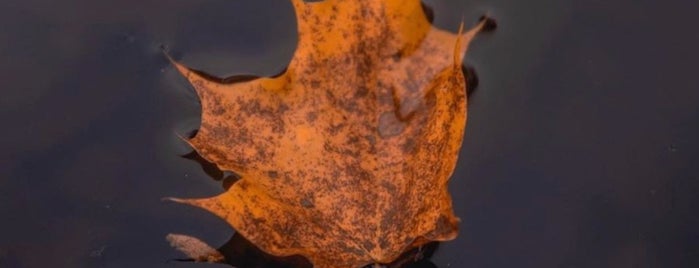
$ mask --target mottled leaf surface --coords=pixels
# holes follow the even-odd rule
[[[358,267],[373,263],[389,263],[406,251],[431,241],[444,241],[456,238],[459,219],[454,215],[447,184],[455,166],[466,123],[465,79],[461,69],[461,63],[469,42],[486,22],[457,35],[435,28],[430,24],[417,0],[376,0],[307,2],[292,0],[297,16],[299,40],[297,49],[286,71],[278,76],[228,83],[209,77],[175,62],[175,66],[192,84],[201,100],[202,122],[198,133],[188,141],[199,154],[223,170],[232,171],[242,176],[227,191],[215,197],[199,199],[172,199],[206,209],[224,219],[237,231],[264,251],[277,256],[303,255],[317,267]]]

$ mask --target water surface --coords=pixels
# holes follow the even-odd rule
[[[480,0],[476,1],[432,0],[436,25],[456,31],[461,20],[472,23],[485,12],[498,19],[498,31],[475,40],[465,61],[479,73],[479,89],[470,99],[469,122],[459,164],[450,184],[456,212],[462,219],[460,236],[454,241],[442,244],[430,261],[438,267],[694,267],[699,261],[699,141],[699,83],[695,74],[699,45],[697,3],[679,0],[664,1]],[[270,76],[281,71],[292,55],[296,38],[291,3],[281,0],[235,1],[148,0],[139,2],[70,0],[62,1],[30,0],[0,2],[0,76],[3,80],[0,102],[0,121],[4,126],[0,147],[0,267],[202,267],[195,264],[167,262],[180,256],[163,239],[168,232],[196,235],[213,245],[225,244],[233,233],[226,223],[200,209],[160,202],[163,196],[213,196],[223,189],[196,161],[181,157],[191,151],[177,136],[198,128],[199,108],[195,93],[173,70],[161,52],[162,45],[186,64],[219,76],[247,73]]]

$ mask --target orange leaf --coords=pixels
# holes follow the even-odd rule
[[[202,105],[202,121],[200,131],[189,142],[196,151],[221,169],[238,173],[242,178],[225,192],[213,198],[176,200],[203,208],[226,220],[241,234],[264,251],[276,256],[303,255],[317,267],[357,267],[374,263],[390,263],[402,253],[431,241],[444,241],[456,238],[459,219],[454,216],[447,183],[454,169],[466,122],[465,80],[461,68],[461,62],[470,41],[485,25],[485,20],[472,29],[460,34],[453,34],[433,27],[426,18],[418,0],[367,0],[353,1],[329,0],[314,3],[292,0],[297,14],[299,40],[297,49],[286,71],[280,76],[228,83],[214,79],[174,62],[175,66],[194,86]]]

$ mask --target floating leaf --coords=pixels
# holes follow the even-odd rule
[[[176,67],[194,86],[202,104],[202,123],[198,133],[188,141],[199,154],[223,170],[235,172],[241,176],[227,191],[215,197],[200,199],[171,199],[206,209],[227,221],[242,235],[266,252],[278,256],[303,255],[317,267],[358,267],[374,263],[390,263],[407,251],[433,241],[444,241],[456,238],[459,219],[454,216],[447,183],[454,169],[466,122],[465,79],[460,65],[471,38],[489,24],[487,19],[465,32],[454,34],[435,28],[428,21],[418,0],[377,0],[305,2],[301,0],[292,0],[297,16],[299,40],[297,49],[286,71],[279,76],[233,81],[215,78],[173,62]]]

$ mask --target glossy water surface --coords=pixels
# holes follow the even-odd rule
[[[699,41],[696,31],[698,3],[686,0],[655,1],[547,0],[430,0],[438,27],[456,30],[462,18],[470,23],[486,12],[500,21],[498,31],[475,40],[466,60],[479,73],[479,90],[470,98],[469,121],[461,157],[450,186],[457,214],[463,219],[457,240],[441,244],[426,267],[690,267],[699,264],[699,81],[696,77]],[[181,256],[163,240],[172,231],[197,236],[214,245],[225,244],[233,233],[226,223],[202,210],[160,201],[165,196],[193,197],[212,196],[222,191],[222,184],[210,177],[224,177],[183,156],[191,151],[178,137],[198,128],[199,108],[196,96],[183,78],[178,77],[161,52],[162,45],[184,63],[220,76],[246,73],[269,76],[281,71],[290,58],[296,41],[292,6],[284,0],[230,1],[221,0],[67,1],[0,1],[0,121],[4,127],[0,141],[0,267],[204,267],[197,264],[168,261]]]

